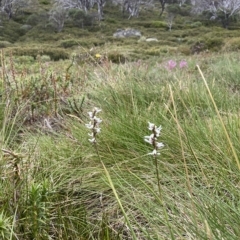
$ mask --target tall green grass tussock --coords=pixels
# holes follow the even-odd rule
[[[238,67],[239,57],[237,53],[213,54],[208,53],[208,57],[198,55],[194,56],[154,57],[129,63],[127,59],[122,63],[115,63],[107,58],[102,62],[79,64],[75,58],[55,62],[48,58],[46,62],[39,57],[30,61],[21,59],[13,53],[8,55],[1,51],[0,118],[1,122],[0,139],[1,144],[0,159],[0,239],[110,239],[229,239],[238,240],[240,236],[239,224],[240,220],[239,205],[240,200],[239,189],[240,170],[239,159],[239,99]]]

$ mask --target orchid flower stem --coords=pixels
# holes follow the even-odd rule
[[[159,199],[162,204],[163,208],[164,215],[167,221],[167,224],[170,232],[170,236],[172,240],[174,240],[175,239],[173,235],[172,229],[169,221],[169,217],[166,209],[166,205],[165,202],[163,198],[161,185],[160,181],[160,179],[161,181],[158,167],[158,159],[156,154],[154,155],[153,156],[154,160],[156,169],[156,174],[158,187]]]
[[[154,155],[154,159],[156,170],[157,183],[158,187],[159,197],[161,200],[162,202],[162,193],[161,189],[160,178],[158,166],[158,160],[156,155]]]
[[[101,164],[102,162],[101,157],[99,153],[99,148],[98,150],[97,142],[94,142],[93,144],[97,155],[100,162]]]

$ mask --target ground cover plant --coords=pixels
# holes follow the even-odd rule
[[[0,51],[0,144],[0,239],[28,240],[33,239],[113,239],[185,239],[238,240],[240,236],[240,226],[239,100],[239,19],[229,19],[228,29],[224,29],[221,22],[206,20],[203,15],[191,15],[189,5],[176,6],[177,12],[172,7],[172,15],[167,7],[159,17],[160,8],[142,10],[138,17],[129,17],[129,12],[121,13],[119,6],[107,3],[104,7],[104,20],[96,20],[93,15],[94,8],[87,13],[79,9],[70,9],[67,17],[54,9],[51,0],[38,1],[26,8],[22,0],[13,4],[20,4],[21,11],[14,12],[10,20],[1,12]],[[143,36],[128,38],[114,38],[113,33],[119,29],[138,29]],[[64,26],[57,22],[53,23],[49,16],[57,16],[64,17]],[[147,38],[154,38],[154,42],[146,42]]]
[[[0,112],[1,126],[0,139],[1,143],[0,239],[235,239],[239,239],[240,206],[239,139],[239,58],[238,53],[207,54],[190,56],[174,55],[116,64],[106,60],[99,62],[99,55],[88,53],[92,61],[85,64],[79,64],[76,58],[55,62],[45,56],[26,58],[6,54],[1,51],[1,97]]]

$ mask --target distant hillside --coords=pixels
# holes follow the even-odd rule
[[[10,18],[2,11],[1,15],[0,48],[6,48],[6,54],[10,51],[17,55],[29,55],[35,58],[39,54],[44,54],[48,55],[55,60],[71,57],[72,54],[83,54],[94,48],[94,52],[99,52],[113,59],[119,59],[119,56],[130,60],[140,58],[144,59],[153,56],[160,56],[175,53],[186,55],[194,54],[206,51],[225,51],[238,50],[240,46],[239,42],[240,36],[238,17],[231,19],[231,23],[228,28],[224,28],[220,20],[212,21],[203,14],[201,15],[192,15],[190,3],[179,6],[179,2],[166,5],[163,13],[160,17],[161,6],[158,1],[153,5],[140,5],[138,16],[131,16],[129,11],[122,11],[122,7],[111,2],[107,1],[103,9],[104,17],[99,20],[98,7],[96,4],[86,12],[76,7],[63,9],[59,8],[60,0],[53,2],[49,0],[29,0],[29,4],[21,6],[18,11],[14,11]],[[126,28],[135,29],[141,32],[142,37],[122,38],[115,38],[113,35],[117,29],[128,29]],[[156,40],[153,42],[147,42],[148,37]],[[22,1],[24,4],[27,0],[21,0]]]

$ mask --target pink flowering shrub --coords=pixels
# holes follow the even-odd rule
[[[167,66],[166,66],[168,70],[170,70],[174,69],[177,65],[177,64],[174,60],[170,60],[167,62]]]
[[[166,63],[165,67],[167,67],[165,68],[171,71],[175,68],[178,66],[176,65],[178,65],[180,69],[188,67],[188,65],[186,61],[184,60],[182,60],[179,62],[179,66],[176,61],[172,60],[170,60]]]
[[[188,65],[186,61],[185,60],[181,60],[179,64],[179,68],[184,68],[188,67]]]

